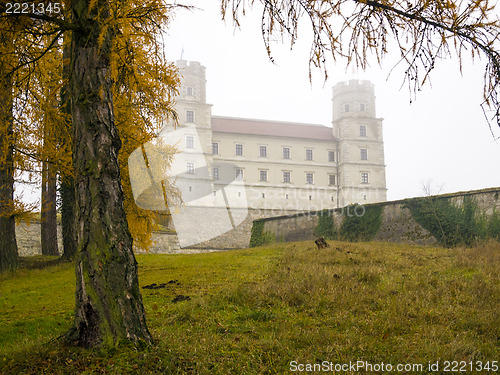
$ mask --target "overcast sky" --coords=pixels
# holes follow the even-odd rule
[[[389,200],[423,195],[422,184],[430,181],[434,191],[444,193],[500,186],[500,141],[494,140],[481,109],[484,62],[465,62],[462,77],[456,58],[438,62],[431,78],[432,86],[426,84],[411,105],[408,87],[401,88],[403,77],[401,68],[388,75],[397,59],[397,54],[390,55],[381,69],[374,63],[367,72],[345,69],[345,60],[329,64],[328,70],[329,80],[325,83],[319,71],[313,72],[313,80],[310,84],[308,73],[308,59],[311,38],[305,24],[299,32],[299,39],[291,52],[288,44],[276,44],[272,46],[275,66],[268,60],[260,32],[260,11],[255,9],[241,22],[241,28],[235,31],[231,22],[222,22],[219,10],[220,1],[195,1],[190,2],[203,9],[190,12],[179,11],[170,25],[165,43],[168,59],[175,61],[181,58],[190,61],[198,61],[207,68],[207,102],[213,104],[212,115],[313,123],[331,126],[331,89],[337,82],[352,79],[368,79],[375,84],[377,116],[383,118],[384,138],[388,196]],[[500,137],[500,131],[494,129],[496,138]]]

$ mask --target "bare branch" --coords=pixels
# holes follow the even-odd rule
[[[492,118],[486,117],[491,130],[490,118],[500,127],[500,22],[495,12],[495,6],[490,6],[489,0],[406,0],[397,2],[385,0],[253,0],[246,2],[239,0],[222,0],[221,10],[224,18],[231,15],[235,25],[239,25],[239,17],[245,14],[246,8],[260,2],[263,6],[261,30],[269,58],[273,61],[270,44],[273,36],[288,36],[292,48],[297,37],[299,23],[305,16],[313,34],[309,59],[310,67],[320,68],[327,78],[327,55],[335,60],[339,57],[345,58],[348,66],[352,64],[365,69],[368,65],[373,55],[380,66],[389,49],[399,49],[401,60],[406,66],[404,79],[413,95],[428,81],[437,61],[452,54],[452,49],[456,54],[461,67],[465,51],[473,58],[483,56],[487,58],[482,106],[485,114],[488,107],[495,113]],[[395,42],[395,47],[389,43]]]

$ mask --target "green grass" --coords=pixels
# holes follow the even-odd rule
[[[421,363],[451,361],[499,361],[500,341],[500,243],[491,242],[469,249],[450,249],[371,242],[365,243],[348,243],[329,241],[331,248],[317,250],[312,242],[274,245],[251,249],[192,255],[138,255],[141,286],[166,283],[164,289],[142,289],[149,327],[156,340],[155,345],[142,350],[126,347],[100,352],[63,346],[56,339],[71,323],[74,300],[74,265],[41,258],[24,261],[26,268],[0,279],[0,373],[11,374],[119,374],[152,373],[241,374],[290,373],[290,361],[313,364],[327,361],[339,364],[360,360],[376,363]],[[171,301],[178,295],[190,296],[191,300],[175,303]]]

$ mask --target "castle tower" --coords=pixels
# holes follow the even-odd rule
[[[178,60],[176,63],[182,77],[178,95],[176,98],[176,107],[179,117],[179,125],[182,127],[190,127],[196,130],[197,135],[201,142],[201,146],[205,155],[209,157],[212,155],[211,144],[212,133],[211,132],[211,109],[212,105],[206,103],[206,78],[205,76],[206,68],[198,62],[192,61],[188,63],[186,60]]]
[[[354,203],[363,204],[384,201],[386,200],[386,184],[384,154],[382,124],[383,118],[376,118],[374,87],[369,81],[351,80],[347,82],[341,82],[334,86],[332,100],[333,112],[333,135],[338,138],[338,147],[337,170],[339,190],[339,207]]]
[[[161,134],[169,144],[176,145],[178,152],[175,157],[175,161],[170,172],[176,176],[176,185],[182,192],[182,202],[190,202],[213,192],[213,187],[211,183],[210,168],[213,161],[211,119],[211,105],[206,103],[206,88],[205,67],[198,62],[179,60],[175,62],[181,76],[181,84],[178,94],[175,99],[175,106],[178,116],[178,126],[174,129],[173,123],[169,123],[163,130]]]

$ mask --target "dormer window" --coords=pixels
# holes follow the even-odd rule
[[[193,88],[191,87],[187,87],[186,91],[186,95],[189,96],[193,96]]]

